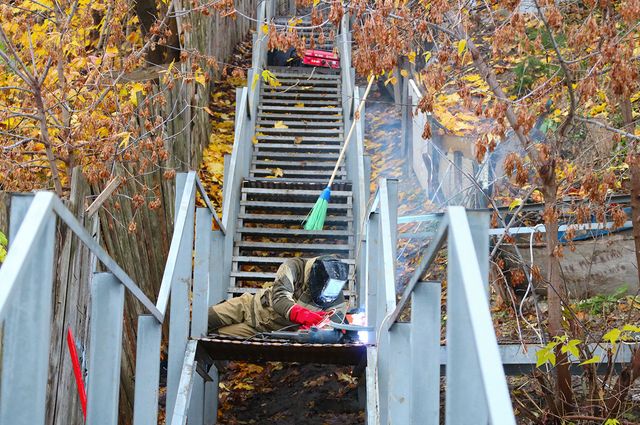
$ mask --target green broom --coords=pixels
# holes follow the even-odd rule
[[[356,123],[360,118],[361,111],[372,85],[374,78],[373,74],[369,79],[368,85],[355,114],[354,115],[354,119],[344,143],[328,184],[323,190],[312,209],[305,220],[304,229],[307,230],[322,230],[325,222],[331,190],[331,187],[344,156],[348,145],[355,128]]]

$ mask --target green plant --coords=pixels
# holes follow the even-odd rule
[[[628,288],[626,285],[619,288],[611,295],[599,295],[579,301],[576,307],[579,311],[586,311],[592,314],[597,314],[601,313],[605,314],[612,311],[614,306],[620,299],[624,297]]]

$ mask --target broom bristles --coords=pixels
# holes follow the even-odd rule
[[[326,187],[323,191],[317,200],[309,214],[304,225],[304,230],[322,230],[325,222],[330,196],[330,188]]]

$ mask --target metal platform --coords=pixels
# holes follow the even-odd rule
[[[366,361],[366,344],[359,343],[337,344],[306,344],[296,343],[286,340],[260,340],[217,335],[211,335],[205,338],[198,339],[198,352],[197,356],[210,361],[221,360],[229,360],[253,362],[278,361],[282,362],[315,363],[343,365],[363,365]]]

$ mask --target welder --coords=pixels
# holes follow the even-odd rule
[[[247,293],[210,307],[208,313],[208,333],[249,337],[261,333],[282,330],[306,329],[324,322],[328,318],[335,321],[340,321],[346,313],[348,306],[342,291],[348,279],[348,265],[333,255],[326,255],[306,260],[299,258],[291,258],[284,261],[278,269],[275,280],[253,294]]]

